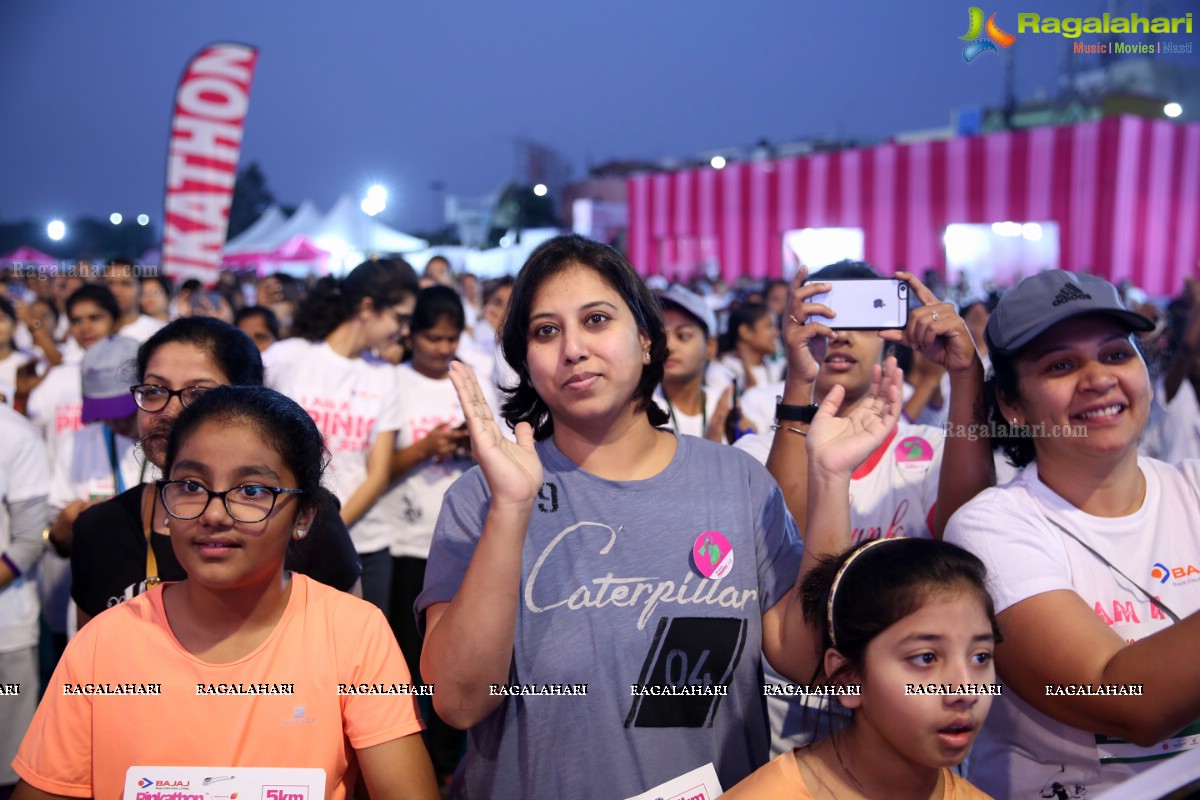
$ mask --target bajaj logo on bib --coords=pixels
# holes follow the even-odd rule
[[[1170,579],[1191,582],[1195,580],[1200,580],[1200,568],[1192,564],[1185,564],[1171,567],[1159,562],[1154,564],[1151,570],[1151,577],[1161,583],[1166,583]]]

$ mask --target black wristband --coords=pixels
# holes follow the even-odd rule
[[[819,404],[799,405],[791,405],[777,402],[775,416],[777,421],[792,421],[806,423],[811,423],[819,408]]]

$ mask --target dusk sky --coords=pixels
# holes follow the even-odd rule
[[[382,219],[404,230],[425,230],[441,220],[431,182],[441,180],[452,195],[484,195],[515,175],[515,139],[533,139],[562,153],[580,178],[588,165],[615,159],[651,159],[812,135],[882,138],[896,132],[946,126],[954,109],[1002,102],[1002,59],[989,52],[966,64],[961,56],[970,1],[816,3],[793,0],[726,2],[663,0],[513,0],[424,3],[207,0],[203,3],[15,1],[0,6],[0,222],[147,213],[160,225],[170,109],[176,84],[187,60],[202,46],[219,41],[247,42],[260,48],[240,164],[259,161],[277,198],[290,205],[310,198],[324,211],[344,192],[359,198],[372,180],[388,186],[392,200]],[[1014,45],[1018,96],[1025,100],[1042,88],[1052,94],[1063,58],[1067,40],[1055,35],[1025,35]],[[1014,34],[1018,12],[1088,17],[1106,10],[1101,0],[992,0],[983,10]],[[1194,3],[1118,3],[1120,13],[1183,14]]]

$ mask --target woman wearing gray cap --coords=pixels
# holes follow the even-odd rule
[[[998,797],[1092,796],[1200,742],[1200,565],[1200,460],[1174,466],[1138,456],[1137,446],[1150,412],[1152,390],[1146,366],[1131,334],[1154,327],[1148,319],[1123,307],[1113,286],[1101,278],[1053,270],[1028,278],[1001,300],[985,330],[994,373],[990,381],[992,436],[1023,474],[1007,485],[985,491],[953,515],[945,538],[976,553],[987,565],[1004,641],[996,650],[997,670],[1006,684],[971,754],[968,778],[980,788]]]

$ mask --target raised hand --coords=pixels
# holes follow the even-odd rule
[[[821,317],[832,319],[837,314],[826,304],[808,302],[810,298],[833,288],[827,283],[804,284],[809,274],[806,266],[801,266],[792,280],[789,290],[789,301],[783,322],[782,335],[788,360],[788,381],[795,380],[810,384],[816,382],[828,342],[836,336],[832,328],[814,318]]]
[[[821,471],[827,474],[847,477],[878,448],[895,427],[901,414],[903,373],[898,367],[894,357],[889,357],[882,366],[873,366],[871,384],[867,394],[859,404],[845,417],[836,416],[845,396],[844,386],[833,385],[826,394],[808,431],[806,442],[810,471]]]
[[[483,471],[492,494],[492,506],[531,506],[542,484],[543,469],[536,452],[532,427],[523,421],[515,427],[515,443],[504,437],[471,369],[461,362],[451,362],[450,378],[456,390],[466,420],[473,455]]]
[[[896,277],[908,282],[912,288],[913,295],[925,305],[910,311],[908,326],[903,330],[886,330],[879,333],[880,339],[905,345],[919,352],[926,358],[953,373],[972,369],[978,361],[978,355],[969,331],[953,304],[941,302],[916,276],[906,272],[897,272]]]

